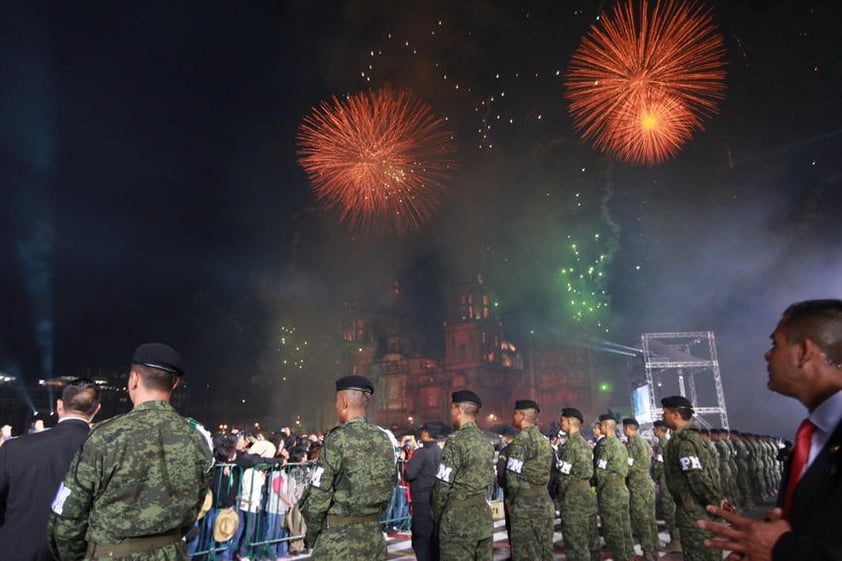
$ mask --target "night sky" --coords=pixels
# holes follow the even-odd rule
[[[302,2],[5,2],[0,5],[0,166],[2,177],[0,228],[0,369],[30,381],[96,365],[125,365],[137,343],[153,340],[167,341],[185,356],[196,416],[236,414],[243,405],[256,418],[285,423],[307,414],[308,398],[330,392],[332,343],[342,302],[355,301],[366,310],[399,312],[406,323],[425,336],[424,353],[440,357],[445,288],[480,273],[499,295],[499,311],[511,340],[523,342],[530,332],[565,343],[596,332],[572,319],[561,271],[575,263],[574,242],[587,259],[607,255],[594,288],[605,292],[602,339],[638,347],[641,331],[715,331],[731,427],[791,436],[804,410],[796,401],[768,393],[763,353],[775,323],[788,303],[812,297],[841,297],[842,175],[842,45],[837,38],[842,7],[837,1],[771,1],[707,2],[727,48],[727,93],[718,110],[673,159],[650,168],[615,161],[579,139],[564,98],[564,72],[581,38],[609,2],[576,0],[421,2],[390,1]],[[302,120],[321,100],[383,86],[405,90],[427,102],[457,139],[457,167],[440,210],[417,231],[398,237],[364,237],[349,231],[318,204],[296,154],[296,133]],[[297,353],[280,344],[282,335],[311,348]],[[401,286],[400,303],[394,304],[394,281]]]

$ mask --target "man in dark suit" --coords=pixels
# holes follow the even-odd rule
[[[438,443],[438,439],[442,437],[445,429],[443,423],[427,422],[420,429],[421,447],[417,448],[406,465],[405,478],[410,484],[410,492],[413,510],[412,515],[412,546],[418,561],[439,561],[438,541],[430,504],[430,496],[441,457],[441,447]]]
[[[710,512],[725,519],[730,525],[700,520],[699,526],[720,536],[706,541],[710,547],[731,551],[728,561],[741,559],[783,561],[822,560],[842,560],[842,535],[839,531],[839,520],[842,515],[842,300],[814,300],[794,304],[785,311],[772,336],[772,347],[765,355],[769,375],[768,386],[770,390],[798,399],[810,412],[798,432],[797,441],[784,473],[777,507],[768,513],[764,521],[751,520],[715,507],[707,507]]]
[[[95,383],[88,379],[77,379],[65,386],[61,399],[57,400],[58,424],[52,429],[20,437],[6,442],[0,449],[0,549],[4,561],[53,561],[48,548],[46,528],[50,512],[50,506],[74,456],[87,436],[90,429],[89,424],[100,408],[99,391]]]

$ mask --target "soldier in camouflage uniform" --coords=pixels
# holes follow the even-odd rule
[[[561,413],[561,429],[569,436],[559,459],[559,476],[557,482],[557,491],[560,503],[561,525],[566,557],[567,561],[601,561],[596,508],[589,482],[593,475],[592,452],[587,442],[580,432],[583,421],[583,414],[576,408],[564,408]]]
[[[675,519],[676,505],[665,481],[664,468],[664,460],[668,444],[666,424],[661,420],[656,420],[653,425],[653,432],[658,441],[657,449],[654,455],[653,470],[653,480],[657,483],[659,490],[659,503],[662,509],[667,530],[670,536],[670,541],[666,548],[667,552],[681,553],[680,532],[677,527]]]
[[[711,429],[711,441],[717,450],[718,462],[718,470],[720,473],[720,489],[724,497],[732,504],[737,504],[736,497],[733,491],[734,480],[734,476],[731,471],[730,451],[722,439],[722,429]]]
[[[751,477],[749,452],[743,441],[741,433],[737,431],[731,431],[731,438],[735,451],[735,459],[737,467],[737,481],[741,497],[743,500],[741,507],[748,510],[754,506],[753,499],[753,493],[750,479]]]
[[[708,451],[713,467],[712,473],[714,480],[714,485],[723,492],[723,486],[721,481],[720,460],[719,455],[714,443],[711,438],[711,432],[709,428],[703,428],[699,430],[702,441],[708,449]]]
[[[704,508],[710,504],[733,510],[732,506],[725,500],[715,483],[712,472],[716,469],[711,459],[708,447],[702,441],[697,428],[691,426],[693,411],[692,403],[682,396],[673,396],[662,399],[663,413],[663,420],[673,432],[665,459],[665,473],[667,483],[676,503],[676,521],[681,533],[684,561],[721,561],[721,552],[707,548],[703,540],[713,535],[697,527],[696,521],[700,519],[715,520]]]
[[[312,549],[311,559],[315,561],[384,561],[387,556],[387,549],[380,527],[380,522],[389,503],[396,476],[396,457],[393,444],[386,432],[371,423],[366,417],[369,402],[374,390],[373,384],[363,376],[346,376],[336,381],[336,413],[340,425],[327,433],[308,488],[302,497],[300,509],[307,526],[306,541]]]
[[[159,561],[188,560],[188,553],[183,537],[195,521],[209,487],[212,459],[209,434],[195,422],[181,417],[169,403],[172,392],[179,383],[184,371],[182,358],[171,348],[158,342],[138,346],[133,358],[127,385],[129,396],[134,406],[132,411],[103,422],[92,431],[71,465],[69,471],[54,500],[48,528],[48,537],[52,554],[61,561],[120,559]]]
[[[444,447],[431,496],[431,508],[439,529],[440,561],[491,561],[493,548],[493,522],[491,510],[486,500],[487,489],[494,482],[494,452],[491,444],[476,424],[476,418],[482,404],[480,398],[472,391],[463,390],[452,393],[451,417],[457,430],[450,435]]]
[[[658,532],[655,514],[655,494],[654,483],[650,475],[650,469],[652,454],[651,445],[639,436],[639,422],[633,418],[624,418],[623,423],[623,432],[627,439],[626,447],[628,452],[628,457],[629,470],[627,484],[630,495],[630,513],[632,532],[633,537],[640,543],[645,561],[657,561]]]
[[[628,474],[628,452],[616,435],[616,419],[610,414],[604,414],[599,417],[601,432],[605,435],[599,446],[596,462],[596,476],[599,511],[606,545],[612,553],[614,561],[628,561],[632,559],[634,552],[632,540],[629,504],[629,492],[625,480]]]
[[[512,424],[521,430],[509,446],[505,483],[506,487],[505,507],[511,520],[512,561],[553,561],[554,507],[548,491],[551,467],[554,459],[552,447],[536,426],[540,409],[537,403],[531,400],[518,400],[515,404]]]
[[[736,460],[736,450],[730,435],[730,431],[723,429],[721,440],[728,452],[728,460],[729,470],[731,474],[731,479],[729,485],[730,493],[726,492],[724,493],[730,502],[736,506],[740,506],[744,504],[744,499],[738,483],[739,472]]]

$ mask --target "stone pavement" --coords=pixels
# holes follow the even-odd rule
[[[411,547],[411,542],[409,534],[389,535],[387,541],[389,556],[389,561],[414,561],[415,557]],[[503,521],[495,521],[493,561],[505,561],[510,559],[510,552]],[[562,537],[557,524],[554,539],[555,546],[554,551],[554,560],[562,561],[566,559],[562,545]],[[755,507],[743,514],[757,519],[762,519],[766,511],[774,505],[766,504]],[[683,555],[672,553],[668,554],[661,552],[660,556],[662,561],[683,561]],[[663,529],[664,527],[663,521],[659,521],[659,528],[663,530],[659,535],[661,545],[665,546],[669,540],[669,536]],[[296,561],[308,559],[310,555],[303,555],[291,558]],[[643,554],[639,546],[634,546],[638,555]],[[612,558],[605,557],[606,561]]]

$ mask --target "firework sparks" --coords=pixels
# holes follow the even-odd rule
[[[575,127],[584,139],[592,141],[597,148],[625,161],[651,166],[672,157],[696,130],[703,130],[702,121],[716,113],[725,90],[724,41],[716,29],[709,11],[690,3],[658,1],[651,11],[646,0],[641,0],[639,10],[635,10],[634,0],[629,0],[624,4],[618,5],[610,16],[600,17],[600,24],[592,26],[572,58],[566,79],[566,93]]]
[[[385,88],[323,102],[304,119],[297,135],[299,162],[308,174],[318,200],[327,208],[337,212],[339,217],[351,230],[363,235],[378,234],[402,234],[419,228],[439,208],[445,189],[445,183],[455,166],[452,156],[456,149],[452,134],[444,129],[442,119],[435,116],[430,106],[402,91],[395,91]]]

